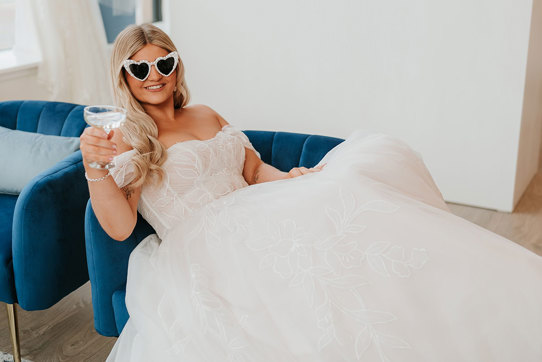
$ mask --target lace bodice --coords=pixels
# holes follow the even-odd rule
[[[213,138],[206,140],[190,140],[176,143],[168,148],[168,157],[163,166],[165,173],[164,181],[159,185],[149,184],[143,186],[138,206],[138,211],[155,230],[160,238],[165,237],[166,233],[177,224],[179,220],[206,204],[237,189],[248,186],[242,174],[245,157],[245,147],[251,149],[260,157],[245,134],[231,125],[225,125]],[[110,170],[115,181],[119,187],[123,187],[134,179],[134,164],[130,162],[136,151],[131,150],[114,157],[115,167]]]

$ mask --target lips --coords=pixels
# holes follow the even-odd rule
[[[153,85],[145,87],[144,88],[149,91],[158,91],[162,90],[165,86],[165,84],[156,84],[158,85]]]

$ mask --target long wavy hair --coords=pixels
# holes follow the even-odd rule
[[[131,57],[147,44],[152,44],[160,47],[170,52],[177,50],[169,36],[159,28],[151,24],[129,25],[116,38],[113,47],[110,65],[113,92],[116,105],[125,108],[127,112],[127,120],[121,129],[125,141],[137,151],[132,160],[135,167],[135,178],[124,188],[127,193],[151,180],[162,182],[164,175],[164,171],[161,167],[167,158],[167,151],[163,144],[158,141],[158,129],[156,123],[144,110],[141,104],[132,94],[126,81],[126,76],[123,61]],[[174,108],[178,109],[187,105],[190,100],[190,95],[184,76],[185,71],[183,63],[179,56],[176,72],[176,90],[173,95],[174,101]]]

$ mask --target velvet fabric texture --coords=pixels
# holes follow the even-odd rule
[[[18,303],[24,310],[38,310],[48,308],[88,280],[84,243],[84,212],[86,203],[89,197],[80,150],[35,176],[24,188],[19,195],[0,194],[0,300],[7,303]],[[10,101],[0,102],[0,126],[14,130],[66,137],[79,137],[86,126],[83,117],[84,106],[70,103],[29,100],[31,101]],[[11,152],[19,152],[15,149]]]
[[[92,291],[92,297],[95,327],[98,332],[105,336],[118,336],[129,318],[124,300],[129,256],[133,249],[147,236],[155,232],[153,228],[138,214],[138,221],[132,235],[123,242],[116,241],[109,237],[101,227],[93,211],[89,200],[86,211],[85,226],[87,258]],[[315,166],[329,150],[345,140],[326,136],[295,133],[251,130],[244,131],[254,147],[260,154],[263,161],[283,171],[288,171],[293,167],[303,166],[309,168]]]

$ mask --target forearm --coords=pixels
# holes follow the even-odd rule
[[[106,233],[115,240],[121,241],[127,238],[131,233],[135,225],[134,215],[129,203],[126,195],[116,184],[112,176],[108,176],[104,180],[96,182],[88,182],[89,192],[93,210],[100,224]],[[87,169],[89,178],[97,178],[107,173],[102,171]]]
[[[288,172],[283,172],[272,166],[268,164],[262,162],[255,170],[253,179],[253,183],[260,183],[277,180],[290,178]]]

